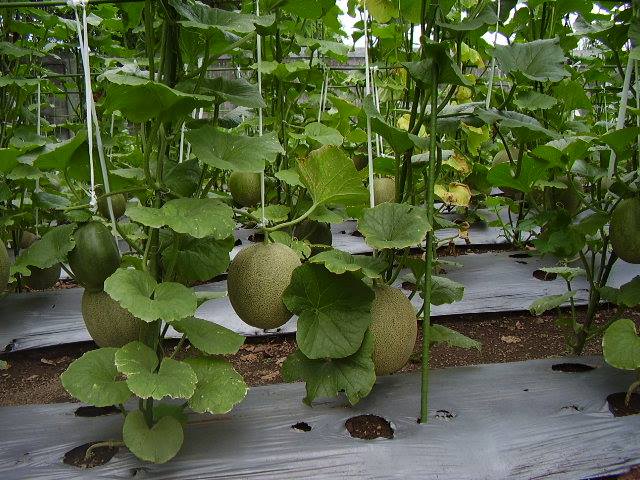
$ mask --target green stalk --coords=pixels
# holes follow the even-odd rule
[[[426,240],[425,263],[425,272],[423,280],[423,340],[422,363],[421,402],[420,423],[428,423],[429,404],[428,402],[429,384],[430,338],[430,322],[431,306],[430,302],[432,283],[433,255],[433,245],[434,237],[432,229],[427,234]],[[426,187],[426,207],[429,224],[433,227],[434,221],[434,191],[435,177],[434,179],[437,145],[436,134],[438,87],[438,78],[439,74],[437,64],[434,68],[431,90],[430,135],[430,150],[429,161],[423,173]]]

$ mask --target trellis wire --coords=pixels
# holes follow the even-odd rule
[[[485,103],[485,108],[489,110],[490,104],[492,91],[495,71],[495,52],[492,56],[488,83],[486,100]],[[493,40],[493,44],[494,50],[496,46],[499,27],[500,19],[500,9],[501,1],[499,0],[497,3],[497,19],[494,34]]]

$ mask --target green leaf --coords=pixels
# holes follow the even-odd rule
[[[548,81],[557,82],[570,75],[564,68],[565,56],[557,38],[537,40],[526,43],[513,43],[509,45],[496,45],[494,55],[500,66],[501,70],[507,73],[520,73],[530,80],[544,82]]]
[[[287,184],[294,187],[297,186],[303,186],[300,180],[299,172],[294,168],[290,168],[288,169],[279,170],[279,171],[275,173],[275,177]]]
[[[634,321],[629,319],[620,319],[611,324],[606,330],[602,340],[603,354],[606,361],[611,365],[616,368],[627,370],[637,370],[640,366],[640,342]]]
[[[195,392],[189,401],[189,405],[194,412],[220,414],[228,413],[234,406],[242,401],[248,392],[248,388],[243,378],[233,367],[230,363],[223,359],[210,357],[211,358],[191,358],[186,361],[197,375],[197,384]]]
[[[87,134],[86,130],[81,130],[73,137],[58,143],[47,143],[44,148],[42,153],[38,154],[33,165],[42,170],[56,170],[63,171],[74,155],[79,150],[83,148],[88,150],[87,143]]]
[[[291,81],[294,77],[303,72],[310,70],[309,62],[301,60],[295,60],[284,62],[270,61],[263,61],[261,64],[263,75],[273,75],[282,80]],[[257,69],[257,64],[253,64],[252,68]]]
[[[480,351],[481,349],[481,343],[445,326],[437,324],[432,324],[430,328],[430,337],[429,339],[431,344],[441,343],[445,343],[450,346],[468,349],[474,348]]]
[[[558,267],[544,267],[539,269],[546,273],[556,274],[561,276],[565,280],[570,282],[579,276],[584,276],[586,272],[583,268],[579,268],[564,266]]]
[[[403,63],[412,78],[421,84],[426,88],[431,88],[433,73],[438,72],[438,83],[446,83],[451,85],[470,86],[471,82],[465,77],[457,64],[449,55],[449,50],[446,43],[429,43],[423,46],[426,57],[421,61]]]
[[[104,282],[104,290],[124,308],[140,319],[147,322],[153,322],[159,319],[170,322],[194,315],[197,306],[196,296],[193,291],[181,284],[172,282],[165,282],[158,284],[149,273],[137,270],[120,268]]]
[[[44,269],[65,261],[68,253],[74,248],[75,244],[73,237],[73,233],[76,228],[76,224],[69,224],[55,227],[48,231],[42,238],[35,242],[27,249],[22,251],[11,268],[12,274],[17,273],[27,276],[31,274],[29,267],[31,266]]]
[[[274,205],[269,205],[265,206],[264,211],[264,218],[269,221],[274,222],[281,222],[287,220],[290,210],[289,206],[276,204]],[[259,208],[254,211],[254,215],[260,216],[262,211],[263,210]]]
[[[141,460],[157,463],[164,463],[173,458],[181,448],[184,438],[183,430],[180,422],[172,416],[163,416],[150,429],[147,424],[143,412],[135,410],[128,413],[125,419],[123,427],[123,440],[128,449]]]
[[[66,197],[42,191],[32,193],[32,201],[34,205],[40,208],[47,210],[63,210],[71,205],[71,201]]]
[[[206,107],[212,105],[213,98],[200,95],[189,94],[173,89],[162,83],[156,82],[143,78],[111,72],[107,72],[103,75],[109,82],[106,86],[106,97],[104,101],[105,113],[119,111],[129,120],[136,123],[141,123],[155,118],[165,121],[175,120],[189,115],[193,110],[199,107]]]
[[[358,223],[358,230],[365,236],[365,240],[368,245],[377,249],[387,249],[391,248],[400,249],[420,244],[424,239],[427,232],[430,228],[426,215],[426,211],[408,204],[383,203],[372,208],[364,209],[363,217]]]
[[[358,278],[349,272],[339,275],[330,272],[321,265],[308,263],[294,270],[289,287],[284,291],[283,300],[286,307],[298,316],[297,341],[299,349],[309,358],[344,358],[356,352],[361,344],[366,330],[371,322],[371,304],[374,298],[374,292]]]
[[[288,382],[302,380],[306,381],[306,396],[303,401],[309,405],[318,397],[335,397],[340,392],[344,391],[350,403],[355,404],[370,392],[376,379],[372,358],[373,348],[373,335],[367,330],[362,343],[356,353],[345,358],[339,359],[309,359],[299,350],[290,355],[284,363],[282,369],[282,376]]]
[[[460,32],[477,30],[485,25],[494,25],[499,20],[494,10],[489,6],[487,6],[482,10],[473,18],[469,17],[466,18],[457,23],[448,23],[440,20],[435,23],[446,29]]]
[[[487,175],[487,180],[494,186],[502,188],[503,187],[513,188],[523,192],[530,192],[536,182],[545,177],[545,173],[548,169],[548,165],[526,154],[521,161],[520,174],[515,176],[514,170],[509,162],[494,164]]]
[[[487,124],[499,123],[499,126],[510,130],[520,138],[524,139],[544,137],[555,138],[559,138],[558,134],[543,127],[537,119],[517,112],[509,111],[487,110],[478,109],[475,114]]]
[[[117,380],[118,374],[114,359],[117,348],[102,348],[89,351],[70,364],[66,371],[61,376],[61,382],[66,391],[75,398],[85,403],[99,407],[123,404],[131,397],[131,393],[124,380]]]
[[[379,278],[381,273],[387,266],[386,262],[380,258],[369,256],[352,255],[341,250],[331,249],[320,253],[312,257],[309,261],[310,263],[323,264],[328,271],[337,274],[342,274],[346,272],[362,272],[363,275],[369,278]]]
[[[204,163],[223,170],[255,172],[262,172],[265,167],[265,162],[273,164],[278,154],[285,153],[274,132],[270,132],[262,136],[251,137],[246,135],[238,135],[221,131],[211,126],[207,126],[194,130],[188,131],[185,136],[192,146],[193,153]]]
[[[547,311],[561,306],[567,302],[573,297],[577,294],[577,291],[569,291],[563,294],[545,296],[536,300],[530,305],[529,309],[533,315],[540,315]]]
[[[171,0],[170,2],[180,16],[185,20],[179,21],[183,26],[204,30],[214,29],[223,32],[230,32],[244,34],[255,31],[256,25],[266,27],[273,24],[275,19],[275,15],[266,15],[258,16],[250,14],[245,14],[234,11],[218,9],[210,7],[200,2]]]
[[[372,131],[382,136],[392,148],[396,154],[401,154],[415,145],[413,137],[405,130],[389,125],[377,109],[374,103],[372,96],[369,95],[364,98],[362,105],[362,109],[365,115],[370,119]]]
[[[131,205],[127,207],[126,214],[132,220],[141,224],[155,228],[166,226],[179,233],[187,234],[196,238],[212,237],[217,240],[223,240],[231,236],[235,228],[232,208],[218,199],[208,198],[179,198],[168,201],[159,209],[137,205]]]
[[[313,200],[314,204],[337,203],[347,206],[363,203],[369,198],[368,190],[363,186],[361,178],[350,158],[338,147],[327,145],[311,152],[307,158],[298,160],[298,168],[301,180],[308,190]]]
[[[307,47],[312,50],[317,51],[323,56],[327,56],[336,60],[343,62],[347,61],[350,48],[346,43],[327,40],[323,40],[305,37],[296,34],[296,41],[300,46]]]
[[[245,337],[215,323],[195,317],[188,317],[172,323],[172,327],[178,331],[186,335],[189,341],[194,347],[203,352],[210,355],[224,355],[237,353],[238,349],[244,344]]]
[[[614,288],[606,286],[600,289],[602,299],[616,304],[620,306],[624,306],[630,308],[634,308],[640,304],[640,276],[636,276],[630,281],[618,288]]]
[[[307,137],[323,145],[333,145],[340,146],[343,142],[343,136],[335,129],[318,122],[313,122],[306,125],[304,132]]]
[[[545,110],[550,108],[557,104],[557,100],[554,97],[531,90],[518,96],[514,101],[515,105],[520,109],[533,111],[534,110]]]
[[[179,248],[173,248],[174,240],[172,239],[162,251],[163,266],[174,265],[175,281],[189,284],[196,281],[207,281],[225,272],[229,264],[229,254],[233,247],[235,241],[232,237],[222,240],[217,240],[213,237],[197,238],[184,237],[179,239]]]
[[[119,372],[127,376],[126,382],[129,389],[140,398],[152,398],[159,400],[168,396],[172,398],[189,398],[193,395],[197,379],[195,374],[188,364],[169,358],[163,358],[157,372],[155,371],[158,364],[158,359],[155,351],[141,342],[134,341],[119,349],[115,355],[115,364]]]
[[[243,106],[249,108],[265,108],[266,104],[259,92],[257,86],[250,83],[243,78],[227,78],[219,76],[220,77],[206,78],[200,82],[198,92],[205,95],[215,97],[215,103],[220,104],[229,102],[238,106]],[[187,83],[183,83],[178,86],[182,91],[193,91],[195,86],[195,81]]]
[[[435,275],[430,278],[432,278],[432,282],[430,302],[433,305],[440,305],[453,303],[453,302],[462,300],[464,293],[464,285],[444,277],[436,276]]]

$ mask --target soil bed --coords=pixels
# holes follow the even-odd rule
[[[432,351],[431,367],[436,368],[491,363],[497,363],[556,357],[567,353],[562,332],[555,324],[556,315],[545,315],[537,317],[524,313],[490,314],[444,317],[437,318],[437,323],[454,328],[482,343],[482,350],[465,350],[444,345],[435,346]],[[38,349],[7,353],[0,356],[9,363],[9,369],[0,372],[0,406],[74,401],[62,387],[58,378],[71,362],[87,351],[96,348],[92,341]],[[295,350],[295,334],[272,337],[259,337],[249,338],[237,354],[231,357],[231,361],[250,386],[264,385],[283,382],[280,372],[281,365],[289,354]],[[420,369],[422,336],[419,330],[419,337],[412,357],[401,372],[410,372]],[[602,354],[599,340],[592,340],[585,349],[584,355]],[[602,325],[616,314],[614,309],[603,309],[598,315],[597,322]],[[640,309],[626,311],[626,317],[634,319],[640,326]],[[580,309],[579,314],[584,316],[584,309]],[[184,355],[189,355],[189,348]]]

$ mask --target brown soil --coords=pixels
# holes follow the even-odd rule
[[[608,394],[607,401],[610,412],[616,417],[640,414],[640,394],[634,393],[631,396],[628,405],[626,401],[627,392],[617,392],[609,395]]]
[[[552,315],[535,317],[525,313],[513,314],[488,314],[437,318],[438,323],[454,329],[483,343],[481,351],[456,348],[438,344],[433,347],[430,362],[432,369],[486,363],[498,363],[568,355],[562,331],[555,325],[556,317]],[[73,401],[60,384],[59,377],[71,362],[87,351],[97,347],[91,342],[85,342],[54,347],[7,353],[0,356],[9,363],[9,369],[0,372],[0,406]],[[275,337],[249,338],[237,354],[230,356],[230,360],[251,386],[279,383],[283,382],[279,369],[286,358],[296,347],[294,334]],[[421,362],[422,334],[419,330],[417,344],[410,361],[401,371],[406,372],[419,370]],[[600,339],[594,339],[585,348],[584,355],[601,354]],[[609,319],[616,318],[614,310],[603,309],[596,320],[602,325]],[[640,326],[640,308],[625,313],[626,318],[633,318]],[[189,348],[179,357],[192,355],[193,349]],[[578,315],[583,315],[585,310],[580,310]],[[171,349],[176,341],[170,341]]]
[[[369,414],[350,417],[345,423],[345,426],[351,437],[368,440],[372,440],[378,438],[383,438],[392,439],[394,432],[389,422],[380,416]]]

